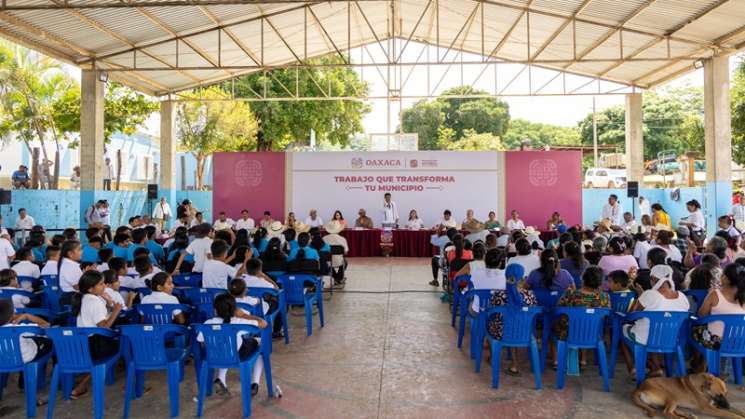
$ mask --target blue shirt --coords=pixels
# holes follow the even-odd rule
[[[307,246],[303,248],[305,256],[304,259],[309,259],[318,261],[320,258],[318,252],[314,249]],[[297,249],[292,249],[287,259],[289,261],[295,260],[298,252],[300,248],[295,248]]]
[[[134,258],[134,253],[137,249],[142,248],[148,248],[144,245],[140,244],[130,244],[130,245],[127,249],[127,253],[126,258],[127,262],[133,262]],[[155,266],[159,264],[156,260],[152,253],[150,253],[149,256],[152,265]]]
[[[165,255],[164,252],[163,247],[153,240],[149,240],[146,244],[145,246],[150,250],[151,254],[156,260],[160,262],[160,261],[164,260]]]
[[[80,261],[84,263],[97,263],[99,259],[98,254],[98,249],[86,244],[82,249],[82,255]]]
[[[259,252],[263,253],[266,249],[268,245],[268,240],[264,239],[262,239],[258,247]],[[254,245],[255,247],[255,244]]]
[[[113,251],[113,257],[116,257],[121,258],[127,260],[127,254],[128,248],[117,245],[113,245],[112,247]]]
[[[32,252],[34,256],[36,262],[45,262],[46,260],[46,245],[42,245],[41,247],[36,247],[32,248]]]
[[[26,181],[30,179],[29,173],[27,171],[23,172],[19,170],[13,172],[12,176],[12,180],[15,181]]]
[[[287,242],[288,243],[290,247],[290,251],[298,249],[299,247],[297,240],[292,240]]]
[[[330,246],[329,244],[324,242],[324,245],[317,251],[320,252],[326,252],[330,253]]]

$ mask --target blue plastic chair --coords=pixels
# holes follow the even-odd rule
[[[636,375],[637,387],[646,379],[646,369],[647,353],[664,353],[666,373],[668,377],[672,375],[672,356],[676,354],[677,360],[678,375],[682,376],[686,374],[685,362],[683,349],[684,341],[681,337],[681,331],[686,330],[685,325],[689,318],[689,312],[655,311],[638,311],[629,313],[625,317],[625,322],[631,323],[643,318],[649,319],[649,331],[646,345],[636,343],[623,335],[623,339],[633,353],[636,369]]]
[[[609,377],[614,378],[615,367],[618,353],[618,348],[621,338],[621,329],[625,313],[626,315],[637,295],[632,291],[626,292],[610,292],[609,294],[612,312],[610,320],[611,322],[611,347],[609,365]]]
[[[58,275],[42,275],[41,274],[40,279],[44,282],[45,286],[54,286],[59,287],[59,284]]]
[[[710,292],[710,290],[692,289],[689,289],[682,291],[684,295],[688,296],[692,298],[695,304],[692,304],[689,311],[695,315],[698,313],[699,308],[702,306],[705,299]]]
[[[25,339],[21,335],[25,333],[30,333],[34,335],[44,335],[44,330],[36,326],[20,326],[16,327],[0,327],[0,378],[0,382],[5,382],[9,373],[22,371],[24,375],[24,391],[26,403],[27,417],[36,417],[36,395],[39,388],[38,376],[47,374],[45,367],[52,353],[51,352],[45,356],[35,361],[27,363],[23,363],[20,345],[20,339]],[[2,395],[3,386],[0,386],[0,399]]]
[[[313,305],[317,305],[319,314],[320,327],[324,327],[324,316],[322,292],[322,281],[318,278],[312,275],[304,274],[290,274],[288,275],[283,275],[277,278],[277,282],[281,285],[285,293],[285,301],[286,305],[301,305],[304,307],[306,319],[306,327],[307,337],[312,335],[313,316],[312,309]],[[310,283],[315,286],[315,292],[311,293],[305,293],[306,283]]]
[[[196,317],[191,319],[196,322],[202,322],[212,317],[214,312],[213,307],[214,298],[220,294],[227,293],[226,289],[204,288],[183,288],[184,295],[191,301],[191,305],[197,307]]]
[[[611,313],[611,309],[603,308],[571,307],[558,307],[554,309],[554,318],[563,315],[568,316],[568,331],[566,340],[556,339],[557,349],[557,360],[558,364],[556,389],[564,389],[567,365],[568,349],[596,349],[596,353],[599,358],[599,365],[600,373],[603,379],[603,390],[609,393],[608,370],[603,333],[604,319]],[[551,324],[543,326],[551,328]]]
[[[109,329],[101,328],[87,328],[60,327],[48,329],[46,333],[53,341],[57,362],[53,370],[49,394],[47,417],[52,419],[58,387],[61,379],[63,383],[63,397],[69,400],[72,387],[73,374],[91,373],[91,378],[93,390],[94,410],[94,417],[98,419],[103,417],[104,405],[104,389],[107,373],[112,366],[119,360],[121,353],[121,346],[119,353],[107,358],[95,361],[90,357],[88,337],[94,334],[115,338],[117,333]]]
[[[541,390],[541,370],[539,350],[535,334],[537,318],[544,310],[540,307],[521,307],[508,305],[489,308],[485,313],[485,322],[481,324],[483,331],[481,335],[486,337],[490,343],[491,351],[492,387],[498,388],[501,369],[501,356],[502,348],[529,348],[530,358],[537,390]],[[503,326],[501,340],[496,339],[486,331],[486,322],[497,315],[501,316]],[[476,358],[481,358],[483,349],[483,339],[475,345],[477,351]]]
[[[129,354],[131,358],[127,364],[127,377],[125,390],[124,413],[124,418],[128,417],[132,397],[141,397],[145,381],[137,378],[144,378],[144,371],[167,370],[167,379],[169,392],[171,417],[179,416],[179,385],[183,378],[183,362],[190,351],[189,347],[178,346],[166,348],[166,340],[174,335],[188,337],[189,329],[184,326],[169,324],[161,324],[159,325],[126,325],[121,327],[122,336],[127,338]]]
[[[475,361],[475,372],[479,373],[480,369],[481,359],[476,357],[476,351],[475,347],[479,342],[483,342],[482,330],[481,323],[484,323],[486,318],[486,312],[492,293],[497,290],[487,289],[472,289],[467,291],[464,295],[460,297],[461,301],[460,306],[460,318],[457,345],[460,350],[465,333],[466,319],[470,320],[469,322],[471,331],[470,350],[470,355]],[[476,295],[479,297],[479,310],[478,315],[474,316],[469,309]]]
[[[41,278],[35,278],[31,276],[17,276],[17,281],[20,286],[24,283],[29,283],[32,289],[36,289],[42,285],[43,283]]]
[[[187,316],[192,310],[191,306],[180,304],[141,304],[133,306],[141,316],[144,324],[155,325],[173,324],[174,310],[179,310]]]
[[[134,290],[141,296],[139,297],[143,297],[152,294],[152,290],[150,288],[144,287],[139,287]]]
[[[201,418],[203,411],[203,403],[207,392],[207,388],[213,384],[209,381],[210,369],[219,368],[238,368],[240,373],[243,413],[243,417],[251,417],[251,385],[252,371],[255,363],[261,353],[261,349],[252,354],[244,360],[240,359],[238,351],[239,346],[238,333],[243,332],[248,334],[243,336],[259,336],[261,332],[257,327],[243,324],[192,324],[196,335],[202,334],[204,342],[204,355],[200,362],[198,380],[199,391],[196,416]]]
[[[43,288],[41,296],[42,296],[42,307],[46,308],[54,312],[60,312],[64,309],[60,303],[60,299],[62,296],[62,292],[58,284],[48,285]]]
[[[254,287],[249,287],[247,291],[248,295],[259,299],[263,301],[266,295],[270,295],[274,297],[278,300],[278,309],[272,312],[272,311],[266,314],[260,313],[260,317],[264,318],[272,327],[278,315],[282,321],[285,344],[289,344],[289,336],[287,314],[287,306],[285,298],[285,293],[283,289],[276,290],[272,288]]]
[[[539,306],[543,307],[543,311],[541,317],[542,321],[542,335],[540,357],[541,355],[541,365],[542,371],[545,369],[546,359],[549,347],[549,342],[551,329],[551,325],[553,320],[553,314],[552,309],[556,307],[562,295],[561,291],[554,291],[544,288],[541,288],[532,290],[535,296]]]
[[[202,273],[184,273],[183,274],[173,275],[172,279],[174,286],[181,287],[190,287],[201,288],[202,280]]]
[[[35,296],[34,292],[27,291],[19,288],[17,289],[0,289],[0,299],[7,299],[12,300],[13,296],[17,295],[26,297],[32,300]]]
[[[735,384],[741,386],[743,382],[743,370],[742,361],[745,356],[745,315],[729,314],[731,315],[710,315],[693,321],[693,325],[707,325],[713,322],[720,322],[724,323],[723,334],[721,337],[721,344],[718,350],[706,348],[694,339],[690,338],[690,343],[701,353],[705,356],[708,372],[716,376],[720,376],[720,360],[722,357],[731,358]]]
[[[472,289],[472,284],[470,280],[470,275],[461,275],[454,278],[453,291],[453,300],[451,310],[451,326],[455,328],[455,319],[459,312],[459,306],[464,293],[465,292],[461,292],[462,287],[466,290]]]

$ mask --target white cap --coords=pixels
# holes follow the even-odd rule
[[[661,281],[668,280],[672,282],[673,278],[673,270],[670,266],[662,264],[664,265],[656,265],[651,268],[650,275],[652,277],[654,277]]]

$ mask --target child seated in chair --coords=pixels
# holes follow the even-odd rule
[[[171,275],[166,272],[160,272],[149,278],[149,287],[152,291],[152,293],[143,297],[142,296],[141,304],[180,304],[178,298],[172,295],[174,287]],[[173,310],[173,322],[177,324],[186,324],[187,320],[185,314],[180,310]]]
[[[41,276],[39,266],[35,264],[35,258],[32,249],[28,247],[23,247],[16,253],[16,258],[19,262],[12,266],[12,270],[16,273],[18,277],[28,277],[37,279]],[[24,281],[18,284],[25,290],[28,291],[33,291],[33,283],[29,281]]]
[[[42,275],[58,275],[58,270],[57,265],[59,260],[60,254],[60,247],[56,246],[48,246],[46,249],[46,262],[40,273]]]
[[[16,272],[11,269],[0,270],[0,289],[13,291],[18,290],[24,291],[19,287]],[[25,308],[31,303],[31,299],[27,296],[18,294],[14,294],[12,297],[12,302],[15,308],[19,309],[21,308]]]
[[[245,313],[237,308],[235,299],[232,295],[225,293],[216,296],[214,302],[214,308],[216,316],[205,321],[204,324],[246,324],[256,326],[261,329],[265,328],[268,324],[262,319]],[[259,349],[261,339],[255,337],[247,339],[241,337],[246,332],[239,332],[237,341],[238,343],[238,351],[240,359],[246,359]],[[252,374],[251,395],[254,396],[258,393],[260,379],[263,372],[263,359],[259,356],[254,365]],[[215,393],[222,395],[229,395],[226,378],[227,373],[227,369],[222,368],[218,370],[218,376],[213,383],[215,387]],[[204,338],[201,333],[197,337],[197,342],[204,343]]]
[[[212,242],[210,250],[212,258],[204,262],[203,277],[202,284],[203,288],[211,288],[228,289],[228,284],[230,279],[237,278],[245,272],[245,258],[242,266],[235,268],[229,264],[234,256],[228,257],[229,244],[223,240],[217,239]],[[250,253],[248,257],[250,260]]]

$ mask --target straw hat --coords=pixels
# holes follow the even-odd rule
[[[475,219],[473,219],[463,224],[462,228],[472,234],[474,233],[478,233],[483,232],[485,228],[484,224]]]
[[[310,226],[302,222],[298,221],[295,223],[294,230],[295,230],[297,234],[304,233],[306,233],[310,231]]]
[[[535,227],[531,226],[527,226],[524,231],[524,233],[528,236],[536,235],[537,233]]]
[[[601,227],[607,230],[611,230],[611,226],[612,224],[610,219],[606,218],[604,219],[603,219],[599,222],[598,227]]]
[[[328,222],[324,227],[326,231],[330,234],[338,234],[345,229],[345,225],[335,220],[331,220],[333,221]]]
[[[270,237],[277,237],[281,235],[285,229],[284,225],[279,221],[273,221],[269,226],[267,230],[267,232]]]

